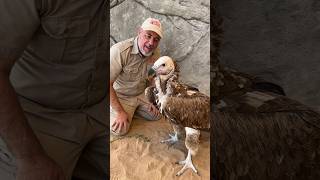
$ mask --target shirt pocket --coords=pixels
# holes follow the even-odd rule
[[[141,70],[138,69],[140,68],[132,67],[124,67],[123,70],[124,74],[123,76],[124,80],[129,81],[138,81],[142,78],[142,74]]]
[[[41,27],[32,42],[31,47],[34,53],[44,60],[57,63],[62,63],[66,64],[80,61],[84,53],[84,47],[88,41],[88,35],[90,27],[90,17],[46,17],[41,20]]]

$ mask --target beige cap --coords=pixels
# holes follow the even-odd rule
[[[161,38],[163,37],[163,33],[161,24],[159,20],[154,18],[150,18],[146,19],[143,23],[141,27],[144,30],[149,30],[154,32],[158,34]]]

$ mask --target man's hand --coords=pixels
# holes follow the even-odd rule
[[[129,122],[128,121],[128,114],[124,111],[122,111],[118,113],[116,118],[113,124],[112,125],[112,131],[117,132],[121,132],[122,129],[127,129],[128,127]]]
[[[17,175],[16,179],[19,180],[65,180],[65,176],[60,166],[57,164],[46,155],[44,154],[39,154],[41,155],[37,155],[25,158],[19,159],[17,159]]]

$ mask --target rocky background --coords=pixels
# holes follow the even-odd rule
[[[222,62],[238,70],[259,76],[279,84],[283,87],[288,96],[306,104],[320,109],[320,8],[320,0],[291,0],[261,0],[257,1],[247,0],[217,0],[216,3],[219,14],[223,16],[224,22],[224,42],[222,48]]]
[[[110,0],[110,45],[123,40],[136,36],[139,28],[144,20],[149,17],[157,18],[161,21],[164,32],[164,37],[160,42],[161,56],[166,55],[171,57],[177,61],[180,67],[181,73],[181,80],[184,82],[199,88],[202,91],[208,95],[210,94],[210,59],[209,55],[210,47],[210,23],[210,0],[199,0],[195,1],[191,0],[163,0],[159,1],[153,0]]]

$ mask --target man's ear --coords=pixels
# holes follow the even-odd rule
[[[143,29],[140,27],[138,29],[138,36],[142,31]]]

